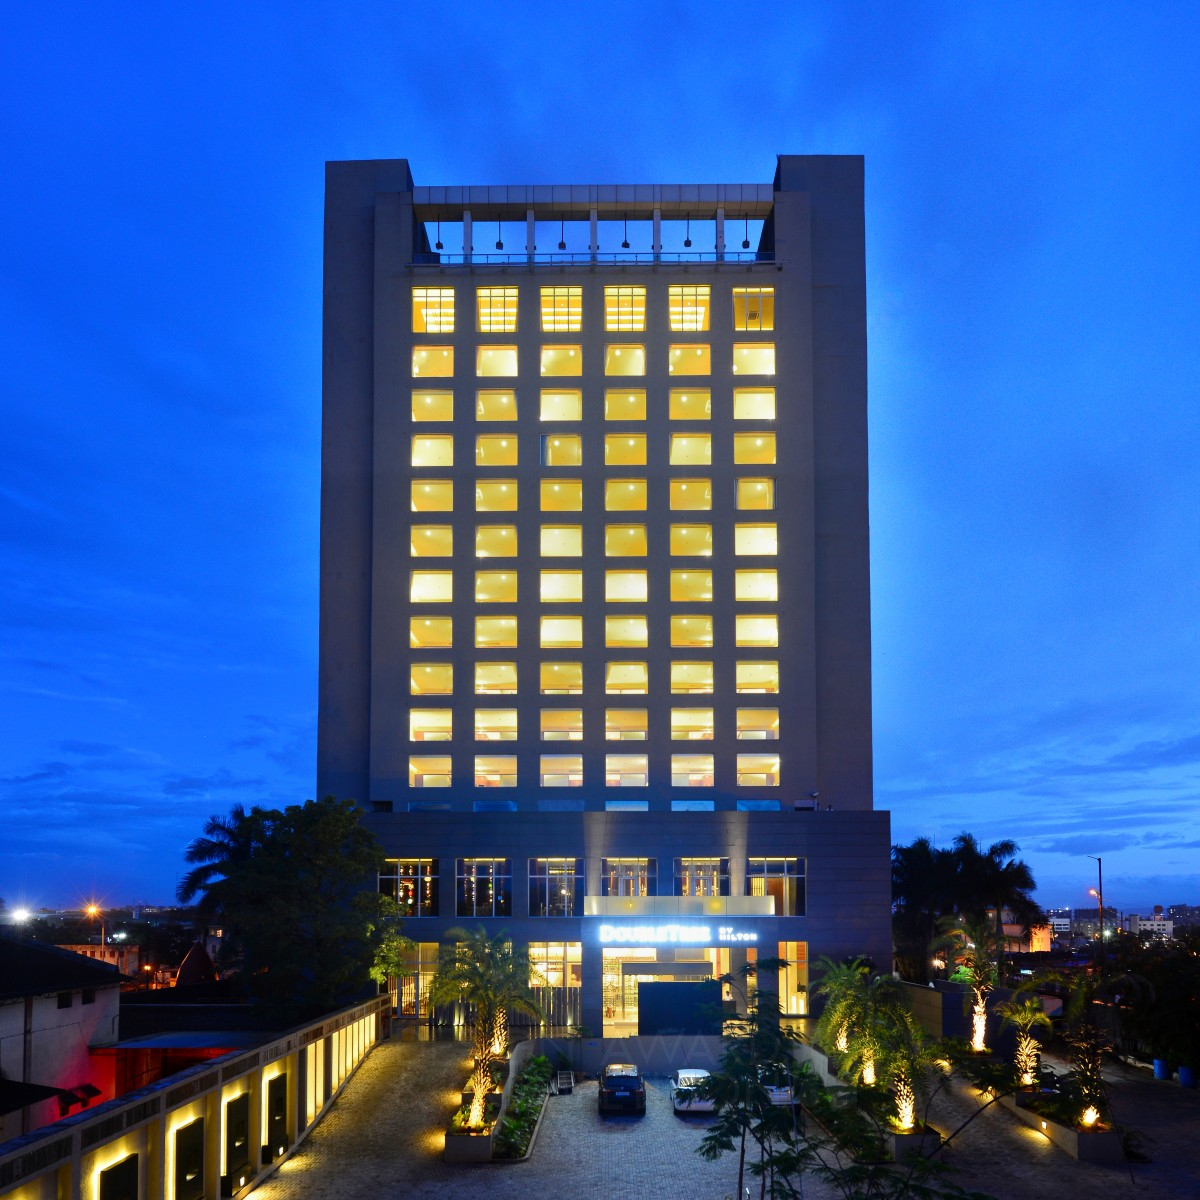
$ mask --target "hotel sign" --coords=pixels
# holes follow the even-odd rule
[[[726,925],[711,926],[703,924],[683,923],[659,923],[655,924],[620,925],[600,924],[598,932],[600,942],[605,945],[623,945],[646,946],[670,945],[753,944],[758,941],[758,933]]]

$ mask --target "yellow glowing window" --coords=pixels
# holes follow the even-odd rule
[[[609,741],[647,741],[648,718],[646,709],[608,708],[605,715],[605,739]]]
[[[516,511],[518,506],[518,489],[516,480],[494,479],[496,480],[481,480],[476,483],[476,512],[495,512]]]
[[[504,557],[515,557],[518,549],[517,527],[510,525],[477,525],[475,533],[475,554],[477,558]]]
[[[540,620],[540,644],[542,648],[581,648],[583,643],[583,623],[581,615],[559,615],[557,616],[542,616]]]
[[[669,480],[669,500],[671,509],[681,511],[703,511],[712,509],[712,494],[711,481],[704,478],[680,478]]]
[[[412,480],[410,487],[410,509],[415,512],[440,512],[453,510],[453,482],[449,480]]]
[[[475,741],[517,741],[518,715],[515,709],[476,708],[475,712],[474,725]]]
[[[695,466],[711,464],[711,435],[691,433],[687,434],[671,434],[669,445],[669,461],[671,465]]]
[[[410,601],[414,603],[450,603],[453,598],[453,574],[449,571],[413,571],[410,576]]]
[[[646,602],[648,594],[647,572],[643,570],[623,571],[610,570],[605,572],[605,599],[609,602]]]
[[[632,525],[605,525],[605,556],[614,557],[633,556],[646,557],[647,551],[646,526],[639,524]]]
[[[775,481],[771,478],[753,478],[743,477],[736,480],[736,488],[737,508],[741,510],[775,510]]]
[[[477,392],[476,403],[476,418],[480,421],[513,421],[517,419],[517,405],[515,392],[510,389],[482,389]]]
[[[476,436],[476,467],[486,467],[513,466],[518,464],[518,443],[515,434],[490,434]]]
[[[441,347],[433,346],[414,346],[412,352],[411,373],[414,378],[441,378],[454,376],[454,349],[450,346]]]
[[[545,787],[580,787],[583,781],[582,756],[574,755],[550,755],[542,754],[540,758],[540,786]]]
[[[408,781],[410,788],[449,787],[451,783],[451,756],[411,756],[409,760]]]
[[[476,616],[475,621],[475,648],[493,649],[498,648],[515,648],[518,643],[518,624],[515,616]]]
[[[671,285],[668,290],[669,322],[671,332],[701,332],[709,330],[710,297],[710,287],[706,285]]]
[[[540,483],[540,506],[542,511],[582,511],[582,481],[567,479],[542,479]]]
[[[737,786],[778,786],[780,782],[780,756],[776,754],[737,754]]]
[[[409,740],[414,742],[447,741],[452,740],[452,709],[410,709],[409,714]]]
[[[605,330],[611,332],[636,332],[645,330],[645,314],[646,292],[643,286],[605,286],[604,291],[605,315]]]
[[[773,522],[769,523],[744,524],[740,523],[735,525],[735,555],[776,555],[778,551],[777,524]]]
[[[580,709],[542,709],[540,715],[540,732],[542,741],[581,741],[583,736],[583,715]]]
[[[707,388],[671,388],[669,394],[669,416],[671,420],[711,420],[711,391]]]
[[[647,506],[647,485],[645,479],[612,479],[605,482],[605,510],[610,511],[645,511]]]
[[[670,526],[670,555],[675,556],[712,556],[712,531],[709,525],[674,525]]]
[[[672,754],[671,759],[671,782],[673,787],[713,787],[714,756],[710,754]]]
[[[645,346],[638,344],[611,344],[605,346],[604,372],[606,376],[644,376],[646,372],[646,363]]]
[[[438,334],[454,332],[454,289],[449,287],[413,287],[412,292],[412,332]]]
[[[670,643],[672,647],[711,648],[713,644],[713,619],[711,615],[697,614],[673,615],[670,619]]]
[[[646,755],[606,755],[606,775],[605,782],[607,787],[646,787],[648,782],[648,760]]]
[[[475,663],[475,682],[474,689],[476,694],[515,694],[517,690],[517,667],[515,663],[495,662],[488,661]]]
[[[551,695],[581,694],[583,689],[583,670],[581,662],[542,662],[540,666],[540,690],[542,694]]]
[[[778,647],[778,619],[775,615],[755,615],[739,615],[735,617],[735,646],[740,647]]]
[[[646,662],[611,662],[605,664],[605,689],[607,694],[646,694],[648,690],[648,668]]]
[[[543,557],[551,557],[560,556],[577,557],[582,555],[582,527],[578,525],[542,525],[540,531],[540,552]]]
[[[453,693],[453,663],[427,663],[415,662],[410,664],[410,695],[448,695]]]
[[[541,436],[541,465],[552,467],[576,467],[582,464],[582,437],[574,434],[548,434]]]
[[[541,570],[540,575],[540,597],[542,602],[569,602],[578,603],[582,601],[582,572],[577,570]]]
[[[416,467],[448,467],[453,465],[454,457],[454,445],[453,436],[448,435],[435,435],[413,436],[411,446],[411,466]]]
[[[453,557],[452,526],[413,525],[410,529],[410,556],[415,557]]]
[[[758,375],[773,376],[775,372],[775,343],[735,343],[733,347],[733,373],[741,375]]]
[[[647,441],[645,434],[623,434],[606,434],[604,440],[605,466],[646,465]]]
[[[778,601],[777,571],[772,568],[762,570],[735,570],[735,599],[739,601]]]
[[[415,422],[448,422],[453,420],[453,391],[435,391],[422,389],[411,391],[411,419]]]
[[[648,646],[648,623],[645,615],[623,616],[610,616],[605,617],[605,643],[606,647],[627,648],[643,648]]]
[[[676,376],[711,375],[711,347],[707,344],[697,344],[670,344],[668,355],[668,372]]]
[[[737,661],[736,666],[736,691],[740,693],[776,693],[779,689],[779,670],[777,661]]]
[[[515,377],[518,373],[518,348],[514,345],[498,345],[496,346],[478,346],[476,352],[476,377]]]
[[[475,787],[515,787],[517,783],[517,759],[515,755],[476,755],[475,760],[475,768],[474,781]]]
[[[778,740],[779,732],[779,710],[775,708],[737,708],[736,713],[736,736],[738,740]]]
[[[735,420],[776,420],[776,396],[774,388],[735,388],[733,395],[733,415]]]
[[[480,570],[475,572],[475,602],[480,603],[513,603],[517,602],[518,578],[516,571],[500,571]]]
[[[605,420],[631,420],[642,421],[646,419],[646,394],[644,389],[620,389],[614,388],[605,390]]]
[[[711,694],[713,690],[713,664],[710,662],[688,661],[672,661],[670,669],[671,693],[676,694]]]
[[[734,433],[734,464],[774,464],[776,460],[776,436],[774,432],[765,431],[761,432]]]
[[[548,344],[541,347],[540,368],[541,375],[547,377],[574,377],[581,376],[583,359],[581,346],[576,344]]]
[[[410,620],[410,646],[414,648],[450,648],[452,644],[452,617],[438,617],[412,616]]]
[[[499,286],[481,287],[476,289],[477,305],[477,328],[480,333],[511,333],[517,330],[518,292],[517,287]]]
[[[733,326],[736,331],[772,331],[774,327],[774,288],[733,288]]]
[[[671,739],[676,740],[712,740],[714,735],[714,710],[710,708],[672,708],[670,717],[671,725]]]
[[[577,390],[551,390],[543,389],[540,398],[540,419],[544,421],[578,421],[582,419],[582,393]]]
[[[670,575],[670,600],[678,602],[710,602],[712,598],[712,570],[671,570]]]
[[[582,306],[582,288],[578,286],[548,286],[540,288],[541,327],[543,332],[579,332],[581,328]]]

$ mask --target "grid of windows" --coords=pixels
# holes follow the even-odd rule
[[[456,860],[456,916],[465,917],[512,916],[512,873],[510,859],[466,858]]]
[[[573,858],[535,858],[529,860],[528,870],[529,898],[529,916],[534,917],[570,917],[582,915],[584,880],[582,872],[577,869],[577,860]]]
[[[746,894],[750,896],[770,896],[774,901],[775,916],[802,916],[806,914],[805,869],[805,860],[796,858],[752,858],[747,859]]]

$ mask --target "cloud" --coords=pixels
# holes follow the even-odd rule
[[[162,783],[162,790],[166,795],[183,796],[209,796],[226,791],[242,791],[250,789],[263,790],[267,784],[263,777],[237,778],[227,768],[222,768],[208,774],[200,775],[180,775],[168,777]]]

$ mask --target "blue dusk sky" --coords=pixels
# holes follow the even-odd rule
[[[1125,911],[1200,900],[1200,504],[1200,153],[1200,9],[1194,4],[633,4],[309,4],[9,5],[0,46],[0,404],[0,622],[2,666],[0,897],[34,905],[171,901],[188,841],[233,803],[282,805],[312,796],[315,770],[323,162],[407,156],[418,184],[770,181],[776,153],[856,153],[866,156],[876,804],[893,812],[893,841],[1016,838],[1048,905],[1085,905],[1103,855],[1106,899]]]

